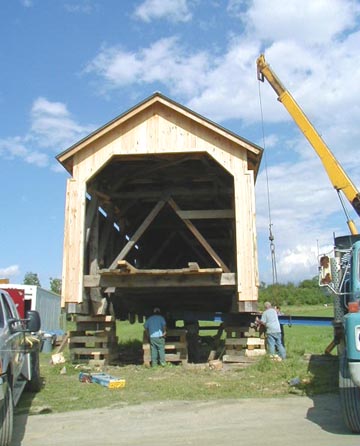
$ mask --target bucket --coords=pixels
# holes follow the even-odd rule
[[[52,335],[48,334],[45,334],[43,338],[42,349],[41,351],[45,353],[49,353],[52,352],[53,345],[52,342]]]

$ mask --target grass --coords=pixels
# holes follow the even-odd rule
[[[264,356],[257,362],[245,368],[232,367],[228,369],[212,370],[207,365],[186,366],[168,365],[164,368],[147,368],[140,364],[109,366],[102,371],[126,380],[125,388],[112,390],[97,384],[87,384],[79,381],[79,372],[88,370],[87,366],[79,367],[69,362],[59,365],[50,365],[51,353],[41,353],[41,373],[44,383],[42,390],[36,394],[25,394],[17,407],[17,413],[38,413],[44,411],[61,412],[108,406],[122,406],[150,401],[179,400],[200,400],[233,399],[249,397],[285,397],[292,394],[309,395],[337,392],[337,358],[325,358],[323,352],[332,339],[332,327],[291,326],[285,328],[285,340],[288,356],[287,361],[275,362]],[[121,340],[118,351],[135,355],[141,352],[142,325],[138,324],[131,325],[125,322],[119,322],[117,328],[118,335]],[[319,306],[306,308],[302,311],[292,308],[290,314],[314,314],[326,316],[331,315],[331,309]],[[289,381],[297,377],[300,383],[295,386],[289,385]],[[284,313],[289,314],[288,309],[283,309]],[[65,357],[69,358],[66,350]]]

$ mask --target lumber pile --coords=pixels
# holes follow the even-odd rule
[[[69,350],[72,363],[87,362],[92,360],[101,361],[104,365],[113,362],[117,357],[118,339],[116,335],[116,326],[114,316],[77,316],[76,321],[76,331],[69,331]]]
[[[256,332],[254,328],[248,327],[225,327],[226,334],[225,345],[225,353],[222,359],[224,363],[241,363],[245,364],[253,362],[254,359],[266,354],[265,344],[265,340]]]

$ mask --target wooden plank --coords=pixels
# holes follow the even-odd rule
[[[58,347],[55,351],[54,354],[57,354],[63,351],[63,350],[67,344],[69,339],[69,333],[65,333],[67,334],[64,336],[62,341]]]
[[[137,230],[133,235],[125,246],[114,260],[110,266],[110,269],[116,268],[116,266],[119,260],[123,260],[128,253],[130,251],[153,221],[165,204],[165,200],[160,200],[154,207]]]
[[[121,191],[112,193],[112,198],[115,199],[131,200],[142,199],[157,199],[159,196],[159,190],[151,190],[145,189],[140,191],[136,190],[132,191]],[[175,196],[190,197],[194,195],[194,191],[190,188],[182,187],[171,187],[171,186],[166,189],[167,194],[170,196]],[[196,197],[201,198],[205,197],[206,199],[209,195],[209,191],[208,187],[203,187],[199,185],[196,190]],[[232,189],[225,185],[217,194],[221,196],[227,196],[232,193]],[[233,214],[234,217],[234,211]]]
[[[76,322],[114,322],[115,320],[115,318],[113,316],[109,315],[87,316],[77,315],[76,318]]]
[[[114,246],[113,240],[115,235],[118,236],[118,232],[114,229],[114,223],[118,223],[114,217],[114,206],[109,210],[107,210],[107,215],[105,227],[101,231],[99,235],[99,249],[98,253],[99,259],[103,258],[109,246]]]
[[[160,275],[158,274],[165,275],[193,275],[194,271],[189,268],[167,269],[136,269],[132,272],[136,272],[137,276],[145,276]],[[204,275],[215,275],[220,276],[223,272],[221,268],[204,268],[196,271],[199,276]],[[108,269],[102,269],[99,273],[103,276],[111,276],[122,275],[118,270]]]
[[[71,354],[94,355],[112,354],[114,353],[114,349],[110,348],[91,348],[81,347],[79,348],[71,348],[70,351]]]
[[[115,288],[140,288],[163,287],[211,287],[226,287],[233,288],[236,284],[236,273],[210,274],[199,274],[192,272],[185,274],[164,274],[160,272],[156,274],[128,274],[124,275],[118,274],[90,276],[84,276],[84,283],[86,287],[97,286]]]
[[[164,348],[169,350],[171,349],[175,350],[182,349],[186,347],[186,343],[182,342],[173,342],[169,343],[166,343]]]
[[[81,343],[90,344],[99,343],[103,344],[108,343],[108,344],[113,343],[117,343],[117,337],[115,336],[106,337],[92,336],[86,335],[84,336],[78,336],[70,337],[69,340],[69,344]]]
[[[234,327],[226,326],[225,329],[228,338],[236,337],[234,338],[245,337],[250,335],[254,336],[256,332],[254,328],[247,326],[238,327]]]
[[[190,271],[194,271],[198,272],[200,269],[200,268],[197,262],[189,262],[188,265]]]
[[[201,234],[197,228],[193,224],[190,220],[186,219],[181,219],[199,242],[218,265],[222,268],[224,272],[230,272],[229,268],[226,265],[221,259],[215,251]],[[167,201],[177,214],[180,209],[174,200],[171,198]]]
[[[255,311],[257,306],[259,278],[258,273],[257,244],[256,236],[255,217],[256,210],[255,205],[254,179],[252,171],[243,171],[244,165],[238,158],[234,158],[235,175],[234,176],[235,209],[236,217],[235,221],[236,227],[236,257],[238,288],[237,293],[238,307],[238,311]]]
[[[89,239],[92,228],[93,223],[98,213],[98,208],[99,204],[98,201],[97,196],[93,195],[90,200],[87,200],[86,214],[85,221],[85,239],[86,245],[89,241]]]
[[[181,360],[180,353],[165,353],[165,360],[170,362],[173,361],[179,361]]]
[[[218,210],[219,209],[209,210],[179,210],[177,211],[177,215],[182,219],[192,220],[197,219],[233,219],[235,216],[234,210],[230,209]]]
[[[251,350],[247,349],[245,351],[245,356],[248,357],[252,358],[255,357],[263,356],[266,354],[266,350],[265,348],[261,348],[259,349],[255,349]]]
[[[225,355],[222,357],[222,361],[225,363],[253,363],[254,360],[252,358],[244,356],[238,355]]]
[[[84,255],[83,257],[85,237],[84,235],[85,205],[85,201],[86,185],[77,180],[71,178],[67,180],[65,218],[64,238],[63,249],[62,300],[61,305],[65,307],[65,303],[76,303],[81,304],[83,301],[83,285]]]
[[[95,336],[101,338],[103,338],[111,336],[115,336],[116,332],[115,330],[110,331],[104,330],[97,330],[93,331],[85,330],[77,330],[75,331],[70,331],[69,333],[69,337],[84,336]],[[90,331],[89,332],[89,333],[86,332]]]
[[[234,345],[249,346],[253,346],[260,345],[261,346],[265,344],[265,343],[264,339],[260,338],[249,337],[247,338],[242,338],[226,339],[225,342],[226,345]]]
[[[125,273],[135,273],[139,270],[125,260],[119,260],[117,264],[117,269]]]

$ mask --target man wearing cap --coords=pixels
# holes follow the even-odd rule
[[[265,310],[263,313],[260,321],[261,325],[265,326],[266,332],[266,337],[268,352],[271,356],[275,354],[275,346],[281,359],[286,359],[286,351],[282,343],[281,329],[279,321],[277,312],[272,306],[270,302],[264,302]]]
[[[157,365],[159,360],[161,366],[166,366],[165,355],[165,346],[166,326],[166,322],[164,318],[160,313],[160,309],[156,307],[153,311],[153,314],[145,321],[144,327],[147,333],[150,342],[151,358],[151,362],[153,367]]]

